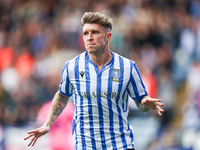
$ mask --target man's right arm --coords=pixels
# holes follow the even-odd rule
[[[48,116],[43,126],[46,126],[51,127],[55,121],[64,109],[66,106],[69,100],[69,97],[66,96],[62,94],[58,91],[57,91],[53,99],[49,114],[48,115]]]
[[[28,146],[32,145],[33,147],[38,138],[44,135],[49,132],[51,127],[55,121],[64,109],[66,106],[69,100],[69,97],[66,96],[60,93],[60,91],[57,91],[53,99],[49,113],[47,118],[44,124],[40,127],[29,132],[28,133],[29,135],[25,138],[23,139],[25,140],[30,139],[28,138],[32,137],[30,143],[29,142]]]

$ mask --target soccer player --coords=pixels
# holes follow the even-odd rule
[[[67,104],[70,96],[73,96],[75,107],[73,126],[73,130],[74,148],[77,150],[99,149],[106,150],[119,150],[134,149],[133,129],[129,124],[127,117],[128,113],[128,96],[130,96],[135,102],[140,111],[146,112],[151,109],[155,110],[161,116],[164,111],[162,107],[164,105],[160,99],[150,98],[143,83],[138,69],[134,61],[125,58],[113,52],[109,48],[109,43],[112,33],[111,34],[112,25],[111,18],[103,14],[99,13],[86,12],[81,19],[83,31],[83,38],[86,50],[78,56],[71,60],[67,61],[62,71],[60,87],[53,99],[53,102],[49,113],[45,123],[39,128],[38,128],[27,133],[30,134],[24,139],[26,140],[31,137],[31,141],[27,146],[34,145],[38,138],[47,133],[56,119],[61,113]]]

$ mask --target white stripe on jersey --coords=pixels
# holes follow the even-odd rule
[[[75,149],[123,149],[134,148],[133,135],[132,129],[129,125],[127,117],[128,109],[128,97],[129,95],[136,100],[140,99],[147,94],[146,90],[143,84],[138,70],[134,62],[127,59],[117,54],[110,51],[112,53],[113,57],[111,61],[99,71],[97,67],[89,58],[86,51],[77,57],[67,62],[62,72],[62,78],[60,86],[60,92],[68,96],[71,96],[73,90],[73,95],[75,107],[74,125],[75,129],[74,131],[75,135]]]

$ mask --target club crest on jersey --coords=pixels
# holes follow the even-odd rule
[[[112,80],[116,82],[120,81],[121,71],[120,69],[114,69],[113,67],[112,72]]]

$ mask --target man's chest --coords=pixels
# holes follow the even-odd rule
[[[88,93],[91,95],[97,95],[95,96],[101,95],[113,97],[113,96],[118,95],[119,92],[125,88],[126,88],[129,81],[129,77],[127,73],[122,69],[118,68],[114,68],[113,66],[109,66],[101,69],[104,69],[100,71],[93,67],[88,68],[84,67],[80,68],[74,70],[74,74],[70,77],[70,81],[73,86],[75,91],[80,93],[83,94]]]

